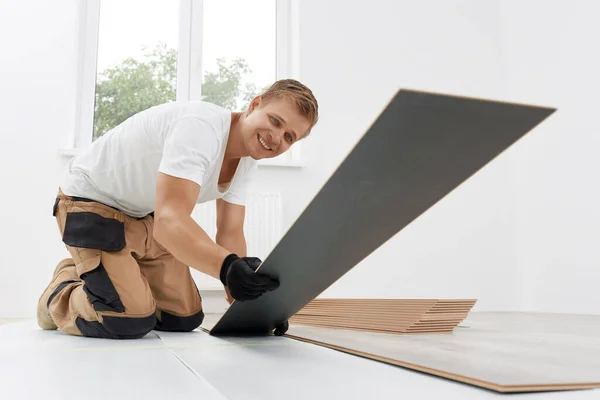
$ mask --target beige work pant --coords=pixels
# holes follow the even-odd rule
[[[191,275],[189,267],[176,259],[153,238],[153,214],[137,220],[109,206],[86,199],[67,196],[59,190],[53,210],[62,238],[74,262],[78,279],[68,282],[53,297],[48,307],[51,317],[60,330],[73,335],[119,339],[140,338],[152,330],[181,331],[192,331],[203,322],[202,299]]]

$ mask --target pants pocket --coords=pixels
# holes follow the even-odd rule
[[[70,246],[80,248],[96,249],[104,251],[121,251],[126,245],[124,223],[116,219],[102,216],[92,212],[69,212],[66,217],[65,226],[62,239],[64,243]]]
[[[83,289],[92,305],[95,311],[109,311],[121,313],[125,312],[124,306],[114,285],[100,260],[96,268],[88,272],[81,274],[80,277],[84,282]]]

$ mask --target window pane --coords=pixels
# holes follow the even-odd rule
[[[93,140],[132,115],[147,108],[176,99],[176,85],[179,15],[179,2],[172,0],[101,0],[100,9],[98,53]]]
[[[203,57],[202,100],[212,102],[231,110],[245,110],[251,99],[272,84],[276,78],[276,0],[204,0],[203,27]]]

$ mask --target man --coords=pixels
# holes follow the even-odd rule
[[[246,256],[246,242],[243,230],[246,196],[257,160],[277,156],[287,151],[296,142],[306,137],[318,120],[318,104],[310,89],[296,80],[279,80],[260,96],[254,98],[245,112],[231,112],[207,102],[173,102],[153,107],[133,116],[98,139],[85,151],[70,162],[58,192],[53,210],[62,238],[71,256],[58,264],[50,283],[39,299],[37,311],[38,324],[44,329],[59,329],[71,335],[120,339],[144,337],[150,330],[189,331],[196,329],[203,321],[202,300],[189,270],[190,266],[220,280],[225,287],[229,301],[248,301],[278,287],[279,281],[256,271],[261,262],[258,258]],[[217,233],[215,243],[190,216],[195,204],[216,199],[217,213]],[[283,334],[287,328],[287,321],[275,329],[275,334]]]

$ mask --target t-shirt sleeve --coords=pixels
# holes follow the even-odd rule
[[[183,118],[172,123],[169,130],[166,134],[163,153],[159,169],[160,172],[176,177],[193,181],[202,186],[204,177],[211,163],[215,161],[218,154],[220,143],[217,129],[202,121],[192,118]]]
[[[245,172],[243,178],[238,181],[234,181],[229,191],[223,196],[223,200],[229,203],[233,204],[246,206],[247,204],[248,193],[252,179],[254,173],[256,169],[256,164],[251,165]]]

